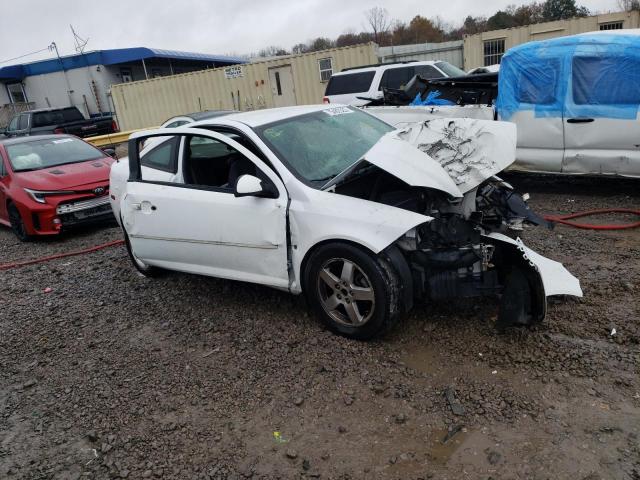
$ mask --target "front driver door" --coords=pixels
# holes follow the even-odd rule
[[[123,222],[136,257],[148,264],[171,269],[269,285],[288,289],[286,226],[287,194],[283,184],[274,172],[252,153],[238,143],[219,133],[180,127],[170,132],[180,138],[178,165],[183,178],[170,182],[144,178],[144,172],[132,173],[122,205]],[[235,197],[229,179],[237,169],[245,173],[254,173],[275,188],[278,198]],[[134,171],[138,162],[134,142],[162,133],[166,136],[166,129],[135,136],[130,143],[130,162]]]

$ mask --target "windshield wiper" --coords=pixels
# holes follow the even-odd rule
[[[362,159],[357,161],[353,164],[345,169],[337,175],[331,179],[320,188],[321,190],[325,190],[335,185],[349,175],[362,163]]]

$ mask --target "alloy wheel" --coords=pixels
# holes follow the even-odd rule
[[[329,316],[338,323],[349,326],[361,326],[367,323],[373,315],[375,307],[375,295],[372,283],[362,269],[352,261],[344,258],[332,258],[325,262],[319,272],[317,286],[319,296],[322,307]]]

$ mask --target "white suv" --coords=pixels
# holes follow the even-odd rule
[[[337,73],[333,74],[327,86],[323,100],[324,103],[332,103],[347,104],[355,106],[362,106],[369,102],[360,98],[374,99],[381,98],[383,88],[400,89],[418,73],[424,78],[456,77],[467,75],[464,71],[444,61],[411,61],[400,63],[384,64],[366,67],[349,68]]]

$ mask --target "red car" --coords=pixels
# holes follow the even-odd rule
[[[36,235],[54,235],[69,227],[84,223],[113,218],[109,200],[109,172],[114,159],[102,151],[76,137],[68,135],[45,135],[0,140],[0,224],[9,225],[20,240],[25,241]]]

